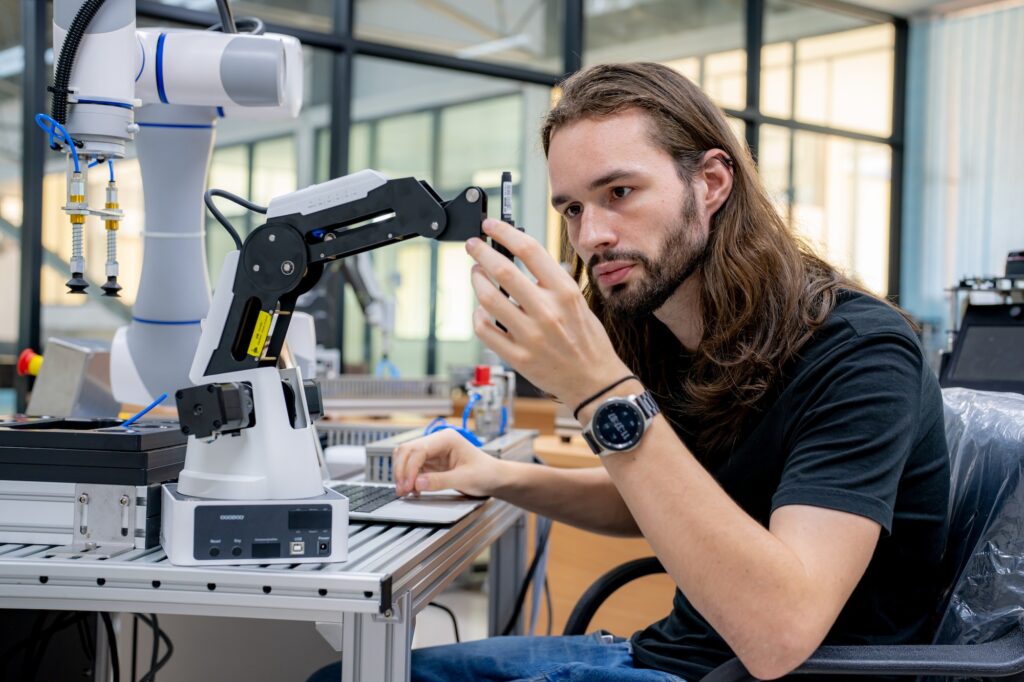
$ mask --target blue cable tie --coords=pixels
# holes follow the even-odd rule
[[[169,394],[163,393],[146,407],[121,424],[121,428],[127,428],[133,424],[167,398]]]

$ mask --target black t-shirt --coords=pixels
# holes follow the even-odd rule
[[[878,522],[883,530],[870,564],[826,639],[827,644],[890,644],[928,641],[929,625],[942,589],[941,558],[945,541],[949,483],[949,468],[940,391],[910,327],[896,311],[870,296],[845,292],[830,317],[784,371],[771,398],[730,457],[712,473],[726,492],[752,517],[766,527],[775,508],[795,504],[817,506],[857,514]],[[631,637],[637,665],[671,672],[693,682],[734,655],[723,640],[677,589],[670,615]]]

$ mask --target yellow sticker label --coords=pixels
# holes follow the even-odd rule
[[[248,349],[248,355],[258,358],[262,355],[263,348],[272,322],[272,315],[264,311],[260,311],[258,317]]]

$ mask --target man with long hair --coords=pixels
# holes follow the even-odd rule
[[[738,143],[720,111],[686,78],[659,64],[595,66],[568,79],[541,132],[549,164],[553,207],[562,215],[574,279],[537,242],[500,221],[486,220],[484,231],[521,259],[532,278],[479,239],[466,246],[477,263],[471,276],[480,304],[474,319],[477,336],[524,376],[573,408],[602,467],[565,470],[493,459],[450,430],[404,444],[394,454],[398,493],[449,488],[502,498],[526,509],[594,532],[645,537],[678,588],[669,615],[626,640],[600,636],[500,638],[413,651],[413,679],[696,680],[735,654],[756,678],[777,678],[794,669],[822,643],[915,643],[927,639],[929,618],[939,598],[949,478],[940,393],[909,323],[896,308],[870,294],[803,246],[773,209],[746,148]]]

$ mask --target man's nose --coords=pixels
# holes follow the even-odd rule
[[[614,247],[617,242],[617,237],[612,216],[599,207],[586,207],[581,216],[579,236],[580,247],[584,250],[591,253],[598,252]]]

